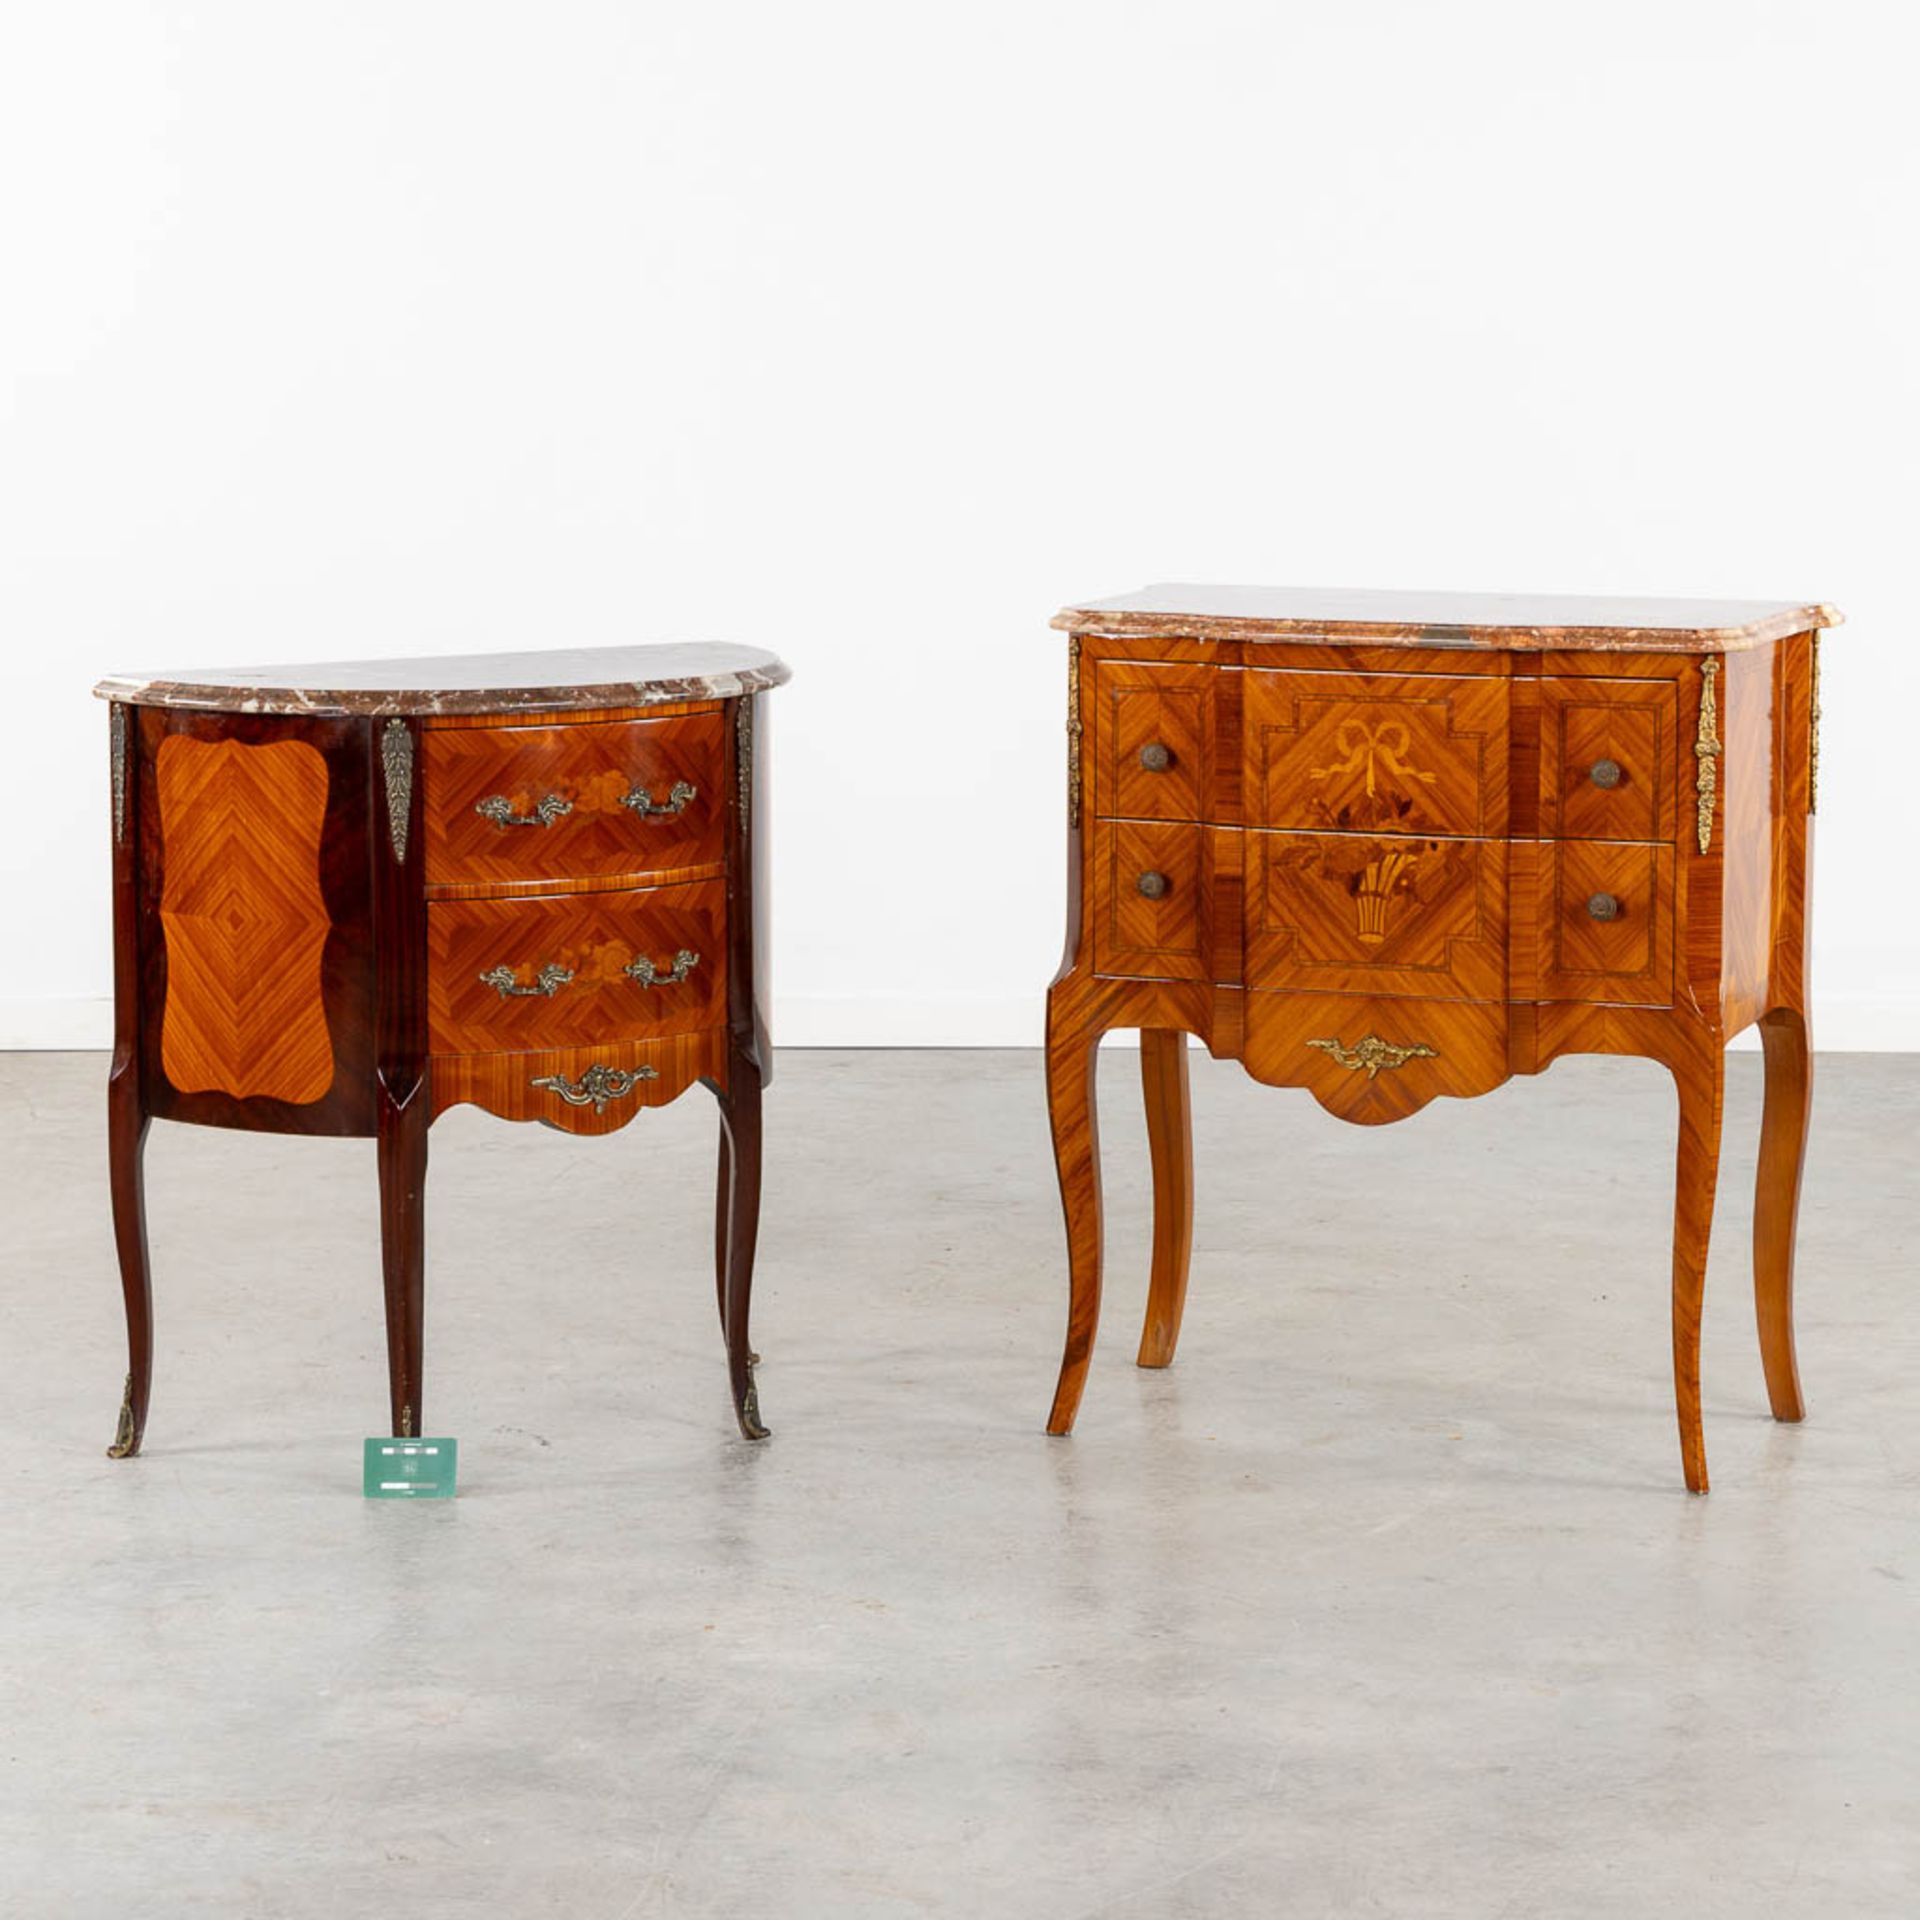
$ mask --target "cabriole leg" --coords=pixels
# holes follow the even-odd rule
[[[1067,1234],[1070,1290],[1069,1317],[1062,1364],[1046,1431],[1062,1436],[1071,1431],[1084,1387],[1099,1317],[1101,1288],[1102,1230],[1097,1116],[1094,1101],[1098,1032],[1059,1029],[1050,1015],[1047,1061],[1049,1114]]]
[[[719,1130],[716,1190],[715,1251],[716,1302],[723,1338],[726,1330],[726,1290],[728,1245],[733,1192],[731,1143],[723,1104]]]
[[[1686,1484],[1691,1491],[1704,1494],[1709,1490],[1701,1409],[1700,1358],[1702,1307],[1718,1167],[1724,1078],[1723,1058],[1716,1043],[1711,1052],[1701,1052],[1674,1068],[1679,1101],[1672,1287],[1672,1335],[1677,1414]]]
[[[757,1065],[746,1052],[736,1047],[729,1065],[729,1089],[720,1100],[722,1128],[722,1202],[726,1215],[721,1307],[731,1390],[741,1434],[751,1441],[766,1438],[770,1430],[761,1423],[749,1327],[751,1296],[760,1203],[761,1167],[761,1079]]]
[[[395,1102],[383,1095],[379,1106],[377,1147],[381,1206],[382,1245],[392,1432],[397,1437],[415,1437],[423,1431],[424,1205],[429,1109],[426,1083],[420,1080],[405,1103]]]
[[[149,1255],[144,1203],[144,1148],[150,1121],[141,1104],[136,1074],[126,1065],[118,1065],[109,1079],[108,1132],[111,1208],[127,1321],[129,1368],[115,1439],[107,1451],[112,1458],[128,1458],[138,1453],[143,1439],[149,1405],[152,1365],[152,1311]]]
[[[1759,1024],[1765,1059],[1765,1094],[1754,1213],[1754,1285],[1760,1346],[1771,1410],[1779,1421],[1800,1421],[1806,1412],[1797,1369],[1792,1313],[1793,1275],[1798,1209],[1812,1087],[1810,1044],[1806,1016],[1797,1010],[1782,1008],[1769,1012]]]
[[[1151,1278],[1145,1319],[1137,1360],[1141,1367],[1162,1368],[1172,1363],[1178,1340],[1188,1282],[1193,1221],[1193,1165],[1187,1037],[1183,1030],[1147,1029],[1141,1032],[1141,1066],[1153,1184],[1153,1233]]]

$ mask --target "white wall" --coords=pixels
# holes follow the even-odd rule
[[[788,1042],[1032,1041],[1061,936],[1064,642],[1044,624],[1062,601],[1172,578],[1831,598],[1852,620],[1827,646],[1818,898],[1819,1039],[1828,1046],[1920,1046],[1920,891],[1914,887],[1916,405],[1916,10],[1899,0],[1516,4],[833,4],[58,4],[15,0],[0,38],[0,807],[0,1045],[104,1043],[108,978],[106,718],[87,690],[104,669],[705,636],[776,645],[797,671],[774,703],[779,1036]]]

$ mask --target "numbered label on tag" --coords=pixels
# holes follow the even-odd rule
[[[368,1499],[453,1498],[456,1492],[457,1442],[451,1438],[369,1438],[364,1441],[363,1492]]]

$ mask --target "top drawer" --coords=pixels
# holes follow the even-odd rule
[[[1244,676],[1244,802],[1248,824],[1329,832],[1498,837],[1508,832],[1509,682],[1504,676],[1394,675],[1333,672],[1252,671]]]
[[[1093,811],[1097,817],[1197,822],[1205,819],[1210,780],[1217,675],[1213,669],[1115,660],[1096,663],[1091,688]]]
[[[1541,680],[1540,831],[1544,837],[1664,843],[1675,839],[1676,688],[1672,680],[1551,677]]]
[[[664,719],[428,730],[424,735],[422,792],[426,880],[431,884],[510,884],[531,881],[610,879],[720,864],[726,796],[725,714],[719,710]]]

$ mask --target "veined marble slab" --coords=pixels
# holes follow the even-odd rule
[[[626,707],[731,698],[776,687],[790,679],[790,669],[775,654],[749,646],[693,642],[653,645],[189,670],[107,676],[93,690],[103,699],[133,704],[230,712],[320,715],[483,714]]]
[[[1293,588],[1165,583],[1119,597],[1070,605],[1055,616],[1051,626],[1072,633],[1341,645],[1372,643],[1496,650],[1590,650],[1634,652],[1732,652],[1841,622],[1839,610],[1820,603]]]

